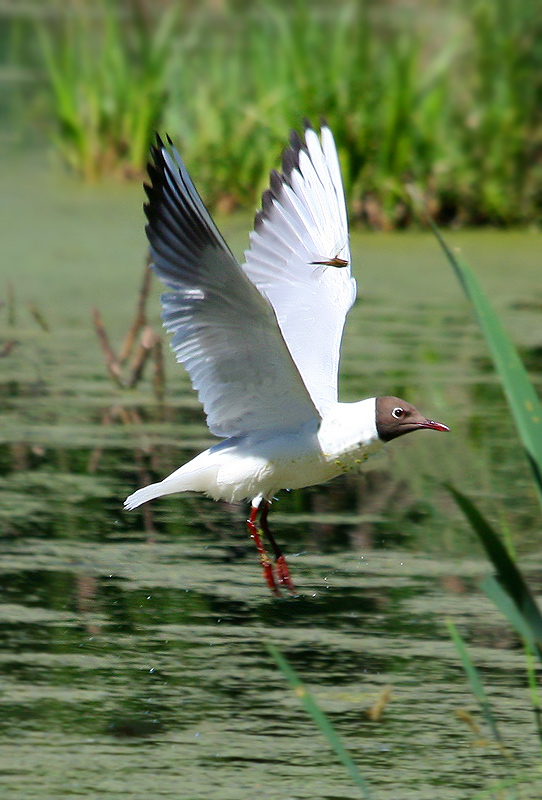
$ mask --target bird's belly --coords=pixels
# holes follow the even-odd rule
[[[276,487],[275,492],[279,489],[292,489],[301,488],[325,482],[335,477],[338,473],[336,466],[325,461],[319,453],[317,458],[313,454],[306,457],[298,455],[289,459],[282,458],[269,462],[270,474]]]
[[[233,501],[253,498],[260,494],[267,497],[283,489],[299,488],[328,480],[338,471],[325,462],[315,435],[303,436],[284,433],[269,439],[257,440],[247,439],[218,453],[217,496]]]
[[[217,496],[232,501],[251,499],[260,494],[268,498],[282,489],[295,489],[325,482],[344,472],[359,468],[373,450],[373,447],[362,446],[351,448],[346,452],[329,454],[323,451],[317,436],[312,435],[304,436],[285,434],[262,441],[244,441],[225,451],[217,473]]]

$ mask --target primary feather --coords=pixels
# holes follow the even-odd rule
[[[162,296],[164,325],[173,334],[172,346],[178,361],[184,364],[205,410],[210,431],[218,436],[229,437],[255,430],[296,427],[319,415],[285,343],[269,300],[253,285],[225,243],[205,208],[177,152],[172,148],[171,153],[160,141],[153,151],[154,165],[148,169],[153,185],[145,187],[149,200],[145,208],[148,219],[147,232],[150,244],[153,269],[170,290]]]
[[[346,207],[337,154],[331,131],[324,124],[320,140],[312,128],[306,126],[304,143],[295,132],[291,137],[291,147],[283,154],[283,172],[272,172],[270,189],[264,194],[262,211],[257,214],[243,270],[258,289],[272,304],[284,339],[315,405],[322,414],[338,400],[338,371],[341,340],[346,316],[356,297],[356,283],[351,274]]]

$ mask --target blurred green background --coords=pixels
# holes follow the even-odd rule
[[[62,797],[212,800],[345,799],[359,796],[267,656],[261,639],[272,638],[314,691],[378,798],[539,800],[542,727],[536,669],[519,638],[478,589],[479,577],[491,567],[442,482],[449,482],[472,497],[519,555],[534,592],[542,586],[539,499],[498,378],[461,287],[431,234],[417,229],[406,189],[416,190],[454,249],[461,248],[515,342],[539,393],[542,373],[542,283],[540,279],[542,16],[539,2],[403,0],[359,3],[0,0],[0,233],[2,265],[0,339],[0,795],[19,800],[57,800]],[[166,498],[131,514],[122,512],[122,499],[140,484],[161,478],[211,443],[199,400],[160,334],[158,282],[153,280],[131,353],[121,357],[135,318],[146,251],[141,185],[153,130],[170,133],[234,253],[241,257],[254,211],[292,127],[301,128],[303,117],[327,119],[337,139],[350,212],[352,260],[360,295],[348,318],[341,359],[341,399],[397,393],[452,428],[450,436],[422,434],[397,441],[366,470],[308,490],[282,492],[270,519],[288,556],[301,596],[278,602],[267,590],[244,525],[245,508],[187,494]],[[443,621],[452,617],[482,675],[503,739],[496,741],[473,696]],[[96,306],[121,367],[119,379],[111,380],[92,314]],[[153,344],[145,369],[132,381],[144,337]]]
[[[83,0],[29,2],[0,5],[0,77],[3,87],[0,110],[4,140],[49,140],[60,159],[84,179],[141,176],[154,128],[167,130],[181,148],[207,203],[225,210],[255,205],[284,144],[285,132],[307,116],[316,124],[322,115],[328,120],[338,142],[352,217],[376,228],[400,227],[413,223],[404,192],[405,182],[417,186],[434,218],[442,224],[540,224],[542,207],[542,17],[539,0],[450,0],[373,0],[340,2],[209,0],[202,2]]]

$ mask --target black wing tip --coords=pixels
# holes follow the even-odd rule
[[[155,142],[151,145],[150,152],[151,158],[147,164],[147,170],[149,181],[142,184],[148,200],[142,205],[147,220],[146,231],[148,240],[152,245],[157,234],[158,229],[164,221],[164,212],[174,217],[178,216],[177,201],[169,184],[170,179],[177,185],[177,177],[178,167],[170,162],[166,156],[172,150],[176,152],[172,141],[169,135],[165,135],[166,145],[158,133],[155,133]],[[169,227],[169,221],[165,227]],[[190,215],[186,214],[186,219]]]
[[[272,170],[270,176],[270,188],[266,191],[269,191],[274,197],[278,199],[282,189],[283,183],[283,176],[276,170]]]
[[[308,117],[303,117],[303,130],[306,135],[306,131],[312,131],[317,132],[315,127],[309,119]],[[319,120],[320,133],[325,129],[331,130],[327,119],[324,115],[320,115]]]
[[[282,171],[272,170],[270,174],[270,187],[262,194],[262,209],[256,212],[254,220],[254,229],[258,230],[269,216],[270,211],[273,206],[273,200],[280,202],[280,196],[285,184],[291,185],[291,176],[294,171],[299,169],[299,156],[301,151],[308,152],[305,139],[307,131],[316,131],[309,118],[305,116],[302,121],[303,133],[303,139],[296,129],[292,129],[289,136],[289,146],[283,150],[281,163]],[[320,122],[321,129],[328,127],[327,122],[322,115]]]
[[[299,167],[299,153],[303,150],[307,153],[306,137],[307,131],[316,131],[308,117],[304,116],[302,120],[303,139],[296,129],[292,129],[290,133],[289,142],[290,146],[283,151],[282,158],[282,169],[284,177],[288,180],[291,172]]]
[[[265,220],[269,218],[275,199],[278,199],[278,192],[280,191],[275,184],[275,190],[267,189],[262,193],[261,209],[256,212],[254,219],[254,230],[259,230],[264,224]],[[281,187],[283,182],[276,172]]]
[[[304,116],[303,121],[303,128],[305,135],[307,131],[313,131],[317,133],[316,129],[308,118]],[[331,130],[327,121],[327,119],[323,114],[319,118],[320,135],[324,129]]]
[[[303,147],[303,142],[297,130],[292,128],[289,138],[290,148],[294,153],[298,153]]]
[[[150,149],[150,159],[147,163],[147,171],[152,180],[151,171],[154,167],[158,172],[155,171],[154,175],[159,174],[168,168],[164,153],[170,150],[177,152],[174,144],[169,134],[165,133],[165,142],[157,131],[154,132],[154,140],[151,144]]]
[[[147,171],[152,163],[157,166],[164,162],[163,152],[162,152],[165,148],[164,142],[156,130],[154,133],[154,140],[151,144],[150,149],[150,153],[151,161],[148,162],[147,167]]]
[[[160,183],[162,174],[165,167],[165,159],[163,154],[164,144],[159,134],[155,131],[155,139],[150,148],[150,157],[147,163],[147,173],[151,183],[151,187],[154,187]],[[145,190],[148,194],[147,188],[148,184],[144,183]]]
[[[165,141],[156,130],[154,136],[155,138],[150,147],[150,158],[147,163],[147,173],[151,184],[144,182],[144,189],[150,202],[151,206],[157,204],[160,200],[167,187],[167,176],[172,174],[172,164],[167,160],[166,155],[171,151],[178,156],[177,150],[169,134],[165,133]],[[144,206],[148,218],[147,206]]]
[[[299,150],[295,151],[291,148],[286,148],[282,154],[282,175],[289,181],[290,176],[293,171],[299,167]]]
[[[263,192],[262,197],[262,211],[265,215],[269,212],[273,205],[274,199],[273,193],[269,188]]]
[[[160,213],[159,209],[163,198],[166,187],[166,174],[168,170],[168,166],[163,153],[164,144],[157,134],[156,144],[151,145],[151,160],[147,164],[147,170],[149,182],[144,182],[143,187],[147,197],[147,201],[143,205],[144,212],[149,223],[154,224]]]
[[[255,212],[253,227],[255,231],[259,231],[264,224],[265,218],[263,210],[259,210]]]
[[[270,174],[270,184],[268,189],[266,189],[262,195],[262,209],[256,212],[254,220],[254,229],[258,230],[269,216],[275,200],[280,202],[280,198],[284,184],[290,184],[292,172],[299,168],[299,154],[301,150],[306,149],[304,142],[297,130],[292,129],[289,136],[289,146],[283,150],[281,164],[282,173],[276,170],[272,170]],[[310,122],[306,116],[303,121],[303,130],[312,129]]]

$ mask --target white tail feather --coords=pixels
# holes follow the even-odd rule
[[[151,484],[138,490],[125,499],[124,504],[124,508],[127,510],[132,510],[146,502],[155,498],[179,491],[179,487],[174,485],[168,485],[166,481]]]
[[[213,459],[209,459],[209,451],[204,451],[191,461],[181,467],[160,482],[151,484],[138,490],[125,499],[123,507],[127,510],[131,510],[152,499],[178,492],[193,491],[204,492],[216,498],[220,496],[217,492],[217,465]]]

